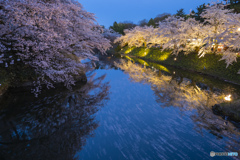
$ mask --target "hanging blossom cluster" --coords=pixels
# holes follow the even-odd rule
[[[84,58],[88,58],[92,60],[98,60],[93,54],[96,49],[103,53],[111,46],[110,41],[103,37],[102,32],[103,31],[102,27],[95,23],[95,19],[94,14],[85,11],[80,3],[75,0],[0,0],[0,65],[3,64],[7,67],[17,61],[20,61],[34,69],[39,77],[35,84],[45,83],[49,87],[53,87],[53,82],[64,82],[68,87],[74,84],[75,79],[79,74],[83,72],[84,65],[80,63],[80,59]],[[34,91],[38,93],[38,88]]]
[[[217,54],[221,54],[222,56],[221,60],[225,60],[227,67],[234,62],[237,62],[237,57],[240,51],[240,14],[233,13],[233,10],[229,9],[226,9],[227,6],[221,3],[213,3],[205,9],[201,15],[201,17],[205,19],[205,23],[201,23],[193,18],[189,18],[186,20],[180,17],[172,16],[159,23],[158,28],[148,27],[140,27],[138,26],[134,28],[129,30],[125,30],[125,35],[116,39],[114,43],[120,43],[122,47],[127,44],[130,47],[140,47],[144,46],[149,48],[154,47],[158,47],[164,50],[173,50],[173,54],[177,55],[182,51],[186,54],[190,53],[193,51],[198,50],[199,58],[210,52],[214,52]],[[240,70],[238,73],[240,74]]]

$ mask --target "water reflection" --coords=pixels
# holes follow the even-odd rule
[[[147,83],[151,85],[153,91],[154,91],[158,101],[165,104],[163,106],[173,106],[180,107],[184,109],[202,108],[209,107],[217,103],[223,102],[224,93],[213,92],[213,89],[206,90],[199,88],[202,86],[198,86],[195,81],[192,81],[188,79],[181,78],[179,79],[174,76],[160,74],[156,72],[152,71],[152,69],[140,66],[140,65],[132,63],[131,61],[123,61],[119,64],[115,64],[120,68],[130,75],[130,77],[133,81],[138,82]]]
[[[64,159],[77,159],[75,156],[76,152],[82,149],[86,142],[86,138],[93,135],[93,131],[98,127],[98,123],[95,119],[94,114],[101,108],[108,98],[109,90],[109,84],[103,81],[106,75],[104,75],[97,78],[92,75],[86,84],[76,84],[72,91],[66,89],[60,88],[53,90],[48,90],[42,93],[39,98],[34,98],[34,95],[28,92],[27,93],[15,91],[8,91],[1,97],[0,102],[1,109],[0,114],[0,159],[6,160],[15,159],[33,160],[34,159],[55,159],[59,160]]]
[[[206,84],[197,82],[197,81],[177,76],[176,75],[164,74],[160,71],[156,71],[153,67],[147,67],[140,64],[136,64],[131,61],[122,60],[121,62],[114,64],[118,67],[122,69],[125,73],[129,74],[131,81],[145,83],[150,85],[156,97],[156,101],[160,104],[161,107],[179,107],[183,112],[187,110],[192,110],[196,112],[191,118],[194,122],[195,128],[199,133],[204,129],[208,131],[212,134],[219,138],[228,137],[227,151],[238,151],[240,154],[240,132],[239,127],[236,127],[237,123],[228,121],[227,117],[223,117],[213,114],[212,109],[212,105],[224,102],[224,98],[229,90],[229,87],[225,90],[217,89],[212,86],[207,86]],[[236,98],[238,95],[233,93]]]

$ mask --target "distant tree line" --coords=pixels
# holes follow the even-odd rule
[[[111,29],[123,35],[124,35],[124,30],[127,29],[131,29],[137,26],[142,26],[140,27],[147,26],[151,26],[156,27],[159,22],[162,21],[172,15],[168,13],[162,13],[164,14],[160,14],[155,17],[156,18],[151,18],[150,20],[144,19],[139,21],[138,24],[134,24],[134,23],[129,21],[121,22],[118,23],[115,21],[112,26],[108,27]]]
[[[125,34],[124,31],[126,29],[131,29],[137,26],[143,27],[144,26],[153,26],[155,29],[158,25],[158,23],[162,21],[171,16],[171,14],[169,13],[164,13],[156,16],[155,18],[151,18],[150,20],[144,19],[139,21],[138,24],[134,24],[134,23],[129,21],[121,22],[118,23],[115,21],[112,26],[108,27],[111,29],[123,35]],[[205,8],[206,10],[207,5],[205,3],[201,5],[199,5],[196,9],[196,11],[193,10],[189,13],[191,14],[186,14],[183,8],[179,9],[176,14],[173,14],[177,17],[181,17],[185,19],[185,20],[189,18],[195,18],[197,21],[204,22],[204,19],[200,16],[202,13]],[[224,0],[225,3],[228,4],[228,9],[235,9],[233,10],[237,13],[240,13],[240,0]]]
[[[115,21],[113,24],[113,26],[108,27],[116,32],[120,33],[120,34],[124,35],[124,29],[128,29],[133,28],[137,25],[132,22],[127,21],[118,23]]]

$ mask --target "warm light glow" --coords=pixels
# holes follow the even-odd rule
[[[158,69],[160,71],[164,71],[170,73],[170,71],[165,67],[159,64],[156,64],[154,67]]]
[[[219,49],[223,49],[224,47],[224,45],[219,45],[218,47]]]
[[[128,56],[125,56],[125,58],[129,60],[134,62],[134,60]]]
[[[238,28],[237,31],[240,31],[240,28]]]
[[[175,74],[175,71],[172,73]]]
[[[199,93],[201,90],[196,84],[195,88]]]
[[[139,57],[143,57],[147,56],[150,50],[147,48],[143,51],[140,51],[138,54]]]
[[[176,59],[178,58],[174,58],[174,61],[178,60]]]
[[[219,44],[218,47],[218,51],[220,52],[224,50],[224,45],[223,44]]]
[[[171,54],[171,52],[168,52],[164,53],[164,54],[159,56],[158,59],[158,60],[162,61],[168,59],[168,58]]]
[[[139,63],[145,66],[149,66],[149,64],[145,61],[141,59],[135,58],[134,60]]]
[[[134,48],[128,48],[125,52],[125,54],[127,54],[131,52]]]
[[[229,95],[224,98],[226,101],[231,101],[231,95]]]

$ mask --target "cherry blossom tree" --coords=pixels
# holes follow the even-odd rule
[[[202,48],[200,52],[199,51],[200,56],[205,56],[203,55],[207,53],[205,52],[211,52],[213,48],[216,53],[217,49],[217,46],[223,41],[223,37],[221,36],[221,32],[222,33],[228,29],[228,24],[232,23],[233,21],[234,14],[231,12],[234,10],[225,9],[226,6],[222,4],[213,3],[211,6],[207,6],[206,8],[201,15],[201,17],[205,19],[205,22],[206,30],[204,30],[205,35],[206,35],[204,39],[203,40],[204,42],[202,43],[207,44],[203,47]]]
[[[132,29],[128,29],[124,30],[125,35],[118,38],[114,41],[115,43],[119,42],[121,46],[125,46],[123,45],[128,44],[129,47],[136,46],[136,47],[140,47],[146,44],[146,37],[145,39],[146,34],[145,29],[149,27],[142,27],[136,26],[136,27]]]
[[[204,47],[203,45],[199,52],[200,57],[205,55],[208,52],[214,51],[215,53],[223,55],[221,56],[223,57],[219,60],[225,60],[227,67],[234,62],[237,62],[237,56],[239,51],[240,45],[240,35],[239,31],[240,23],[240,14],[233,13],[233,10],[229,9],[226,9],[226,5],[222,4],[213,3],[211,6],[207,6],[207,7],[203,12],[201,15],[205,20],[206,25],[206,29],[203,33],[207,34],[203,40]],[[223,49],[218,49],[221,47]],[[225,48],[224,50],[224,46],[226,46]],[[238,73],[240,74],[240,70]]]
[[[162,50],[172,50],[173,54],[177,55],[181,52],[188,54],[194,51],[198,51],[199,58],[203,57],[206,53],[213,53],[222,55],[222,58],[219,60],[225,60],[227,67],[234,62],[237,62],[237,56],[240,49],[240,14],[233,13],[233,9],[229,9],[222,3],[214,2],[210,5],[206,6],[201,15],[200,15],[205,21],[202,23],[192,18],[184,19],[180,17],[175,16],[171,16],[160,22],[157,28],[145,27],[135,27],[134,29],[125,31],[125,35],[115,40],[123,46],[127,43],[129,47],[143,47],[141,46],[150,47],[155,46],[162,47]],[[240,74],[240,69],[238,73]]]
[[[80,63],[79,59],[84,58],[88,58],[92,60],[98,60],[93,54],[96,49],[104,53],[110,46],[109,40],[105,39],[102,34],[102,27],[95,23],[95,19],[94,14],[85,11],[80,3],[74,0],[0,0],[0,53],[0,62],[6,67],[17,62],[15,61],[20,61],[34,69],[38,76],[37,84],[45,83],[49,87],[53,87],[53,83],[58,82],[63,82],[68,87],[74,84],[76,77],[83,73],[84,64]],[[39,88],[38,86],[34,92],[39,92]]]
[[[204,24],[200,23],[193,18],[189,18],[186,20],[180,17],[176,17],[172,16],[167,19],[159,24],[159,28],[163,31],[161,31],[162,36],[165,40],[164,39],[165,42],[163,46],[163,50],[169,49],[167,50],[173,50],[173,54],[179,55],[178,54],[183,51],[186,54],[188,54],[203,46],[204,45],[204,41],[203,40],[206,36],[205,31],[207,28]]]
[[[182,36],[183,23],[184,19],[180,17],[170,16],[172,17],[169,17],[162,22],[159,23],[159,27],[161,30],[161,34],[163,34],[163,38],[165,39],[165,43],[163,45],[163,50],[169,49],[173,49],[173,54],[178,54],[179,52],[179,48],[181,47],[180,42],[182,39],[181,34]]]

